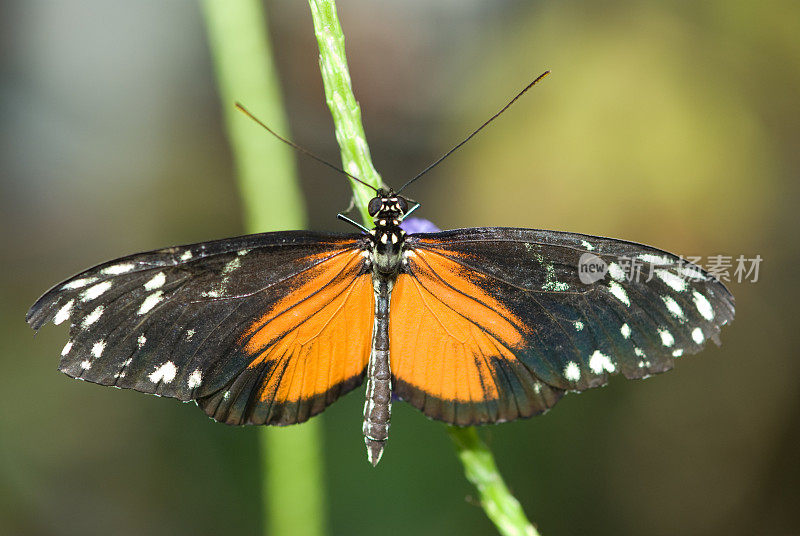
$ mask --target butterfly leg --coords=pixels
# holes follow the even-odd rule
[[[391,291],[394,282],[386,277],[376,276],[374,280],[375,302],[374,324],[372,338],[372,346],[368,368],[366,395],[363,429],[369,462],[374,466],[379,462],[387,440],[391,413],[391,376],[389,356],[389,307]]]

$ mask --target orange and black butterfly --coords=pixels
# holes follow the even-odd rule
[[[265,233],[145,252],[100,264],[54,286],[31,307],[26,320],[37,330],[48,322],[70,324],[70,338],[61,353],[60,370],[74,378],[195,402],[213,419],[230,424],[287,425],[306,421],[367,380],[363,427],[369,461],[378,463],[387,439],[393,395],[434,419],[460,426],[496,423],[541,414],[567,393],[604,385],[612,374],[638,379],[670,369],[676,357],[699,352],[709,338],[717,342],[720,328],[734,318],[734,298],[724,286],[697,266],[666,252],[631,242],[572,233],[514,228],[474,228],[407,235],[400,225],[413,209],[406,198],[381,189],[368,205],[374,227],[352,235],[297,231]],[[608,267],[607,278],[583,283],[578,268],[587,252]],[[637,261],[643,277],[628,277],[620,259]]]

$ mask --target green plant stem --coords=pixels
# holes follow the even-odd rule
[[[306,222],[301,194],[296,178],[296,172],[292,150],[278,142],[252,121],[234,108],[234,102],[241,102],[279,133],[288,134],[287,122],[284,115],[279,83],[266,30],[266,16],[259,0],[202,0],[210,46],[214,61],[222,107],[236,165],[247,229],[251,232],[303,228]]]
[[[309,0],[320,53],[320,66],[324,83],[327,102],[333,117],[344,169],[379,189],[383,183],[372,164],[361,120],[361,111],[353,93],[344,47],[344,37],[333,0]],[[488,517],[492,520],[502,535],[539,536],[534,527],[527,519],[519,503],[507,488],[496,466],[492,453],[480,439],[475,429],[471,427],[466,428],[448,427],[448,432],[454,443],[465,470],[466,477],[477,489],[481,498],[481,504]],[[365,207],[374,194],[370,189],[351,180],[355,201],[361,212],[365,223],[372,223]]]
[[[458,456],[464,467],[466,477],[477,489],[482,507],[500,533],[506,536],[538,536],[539,534],[533,525],[528,521],[520,504],[508,489],[497,467],[492,454],[488,447],[480,438],[474,427],[462,427],[447,426],[448,433],[455,445]]]
[[[277,73],[273,61],[266,29],[266,18],[260,0],[202,0],[202,6],[228,134],[235,162],[247,230],[253,232],[304,227],[305,217],[291,149],[278,142],[233,107],[237,100],[280,133],[288,135],[281,99]],[[304,424],[283,428],[262,427],[258,430],[262,467],[264,527],[267,534],[282,535],[286,534],[316,536],[324,535],[325,509],[322,458],[322,432],[318,417]]]
[[[315,32],[320,52],[320,68],[324,84],[326,99],[334,121],[336,138],[340,148],[343,168],[352,175],[377,188],[381,188],[384,184],[372,163],[361,119],[361,110],[353,92],[344,46],[344,35],[337,15],[335,2],[331,0],[309,0]],[[371,189],[350,179],[353,190],[355,203],[362,215],[363,220],[367,225],[372,222],[367,210],[368,201],[376,194]]]

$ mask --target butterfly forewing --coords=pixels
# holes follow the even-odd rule
[[[35,303],[26,318],[36,330],[49,321],[70,323],[70,339],[62,352],[60,370],[75,378],[188,400],[197,399],[210,415],[227,423],[276,422],[284,424],[305,420],[360,382],[368,353],[372,308],[359,306],[372,295],[363,261],[364,237],[281,231],[140,253],[97,266],[55,286]],[[365,331],[365,335],[322,359],[320,345],[335,331],[350,328]],[[287,377],[284,363],[292,355],[292,375]]]
[[[578,234],[520,229],[478,228],[410,236],[408,240],[406,275],[400,274],[393,299],[392,354],[397,393],[433,418],[460,424],[495,422],[536,414],[552,406],[565,391],[578,391],[605,384],[609,374],[621,373],[630,378],[641,378],[671,368],[676,357],[698,352],[708,339],[716,340],[721,326],[733,320],[734,299],[724,286],[697,267],[663,251],[630,242]],[[581,257],[589,251],[608,264],[607,277],[590,284],[581,283],[578,272]],[[414,337],[412,325],[416,320],[395,315],[407,305],[423,312]],[[641,262],[641,274],[633,278],[620,267],[623,258]],[[428,352],[437,359],[425,359],[421,352]],[[416,348],[421,341],[425,350]]]

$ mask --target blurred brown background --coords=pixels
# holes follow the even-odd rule
[[[443,227],[510,225],[577,231],[641,241],[684,255],[762,255],[761,281],[730,285],[737,301],[737,321],[723,332],[723,346],[680,361],[674,371],[639,383],[615,378],[607,388],[567,397],[545,417],[483,429],[509,484],[544,534],[691,535],[800,534],[800,402],[797,317],[800,256],[798,208],[800,161],[800,5],[795,0],[682,2],[500,1],[339,1],[353,81],[376,165],[388,184],[401,184],[483,121],[532,78],[549,67],[554,74],[490,128],[409,192],[425,203],[422,214]],[[0,6],[0,221],[3,253],[0,304],[0,534],[256,534],[260,529],[258,464],[254,431],[217,425],[191,405],[70,381],[55,370],[66,330],[46,327],[35,340],[22,319],[28,306],[50,285],[94,263],[139,250],[240,234],[239,204],[199,9],[194,1],[6,0]],[[442,427],[402,404],[396,405],[390,445],[377,471],[367,465],[360,433],[362,393],[358,390],[324,412],[330,534],[366,535],[375,517],[385,534],[493,534],[493,528],[475,503]],[[267,5],[294,140],[336,162],[339,155],[323,95],[307,3],[279,0]],[[344,229],[334,216],[349,203],[346,182],[312,161],[298,162],[313,229]]]

